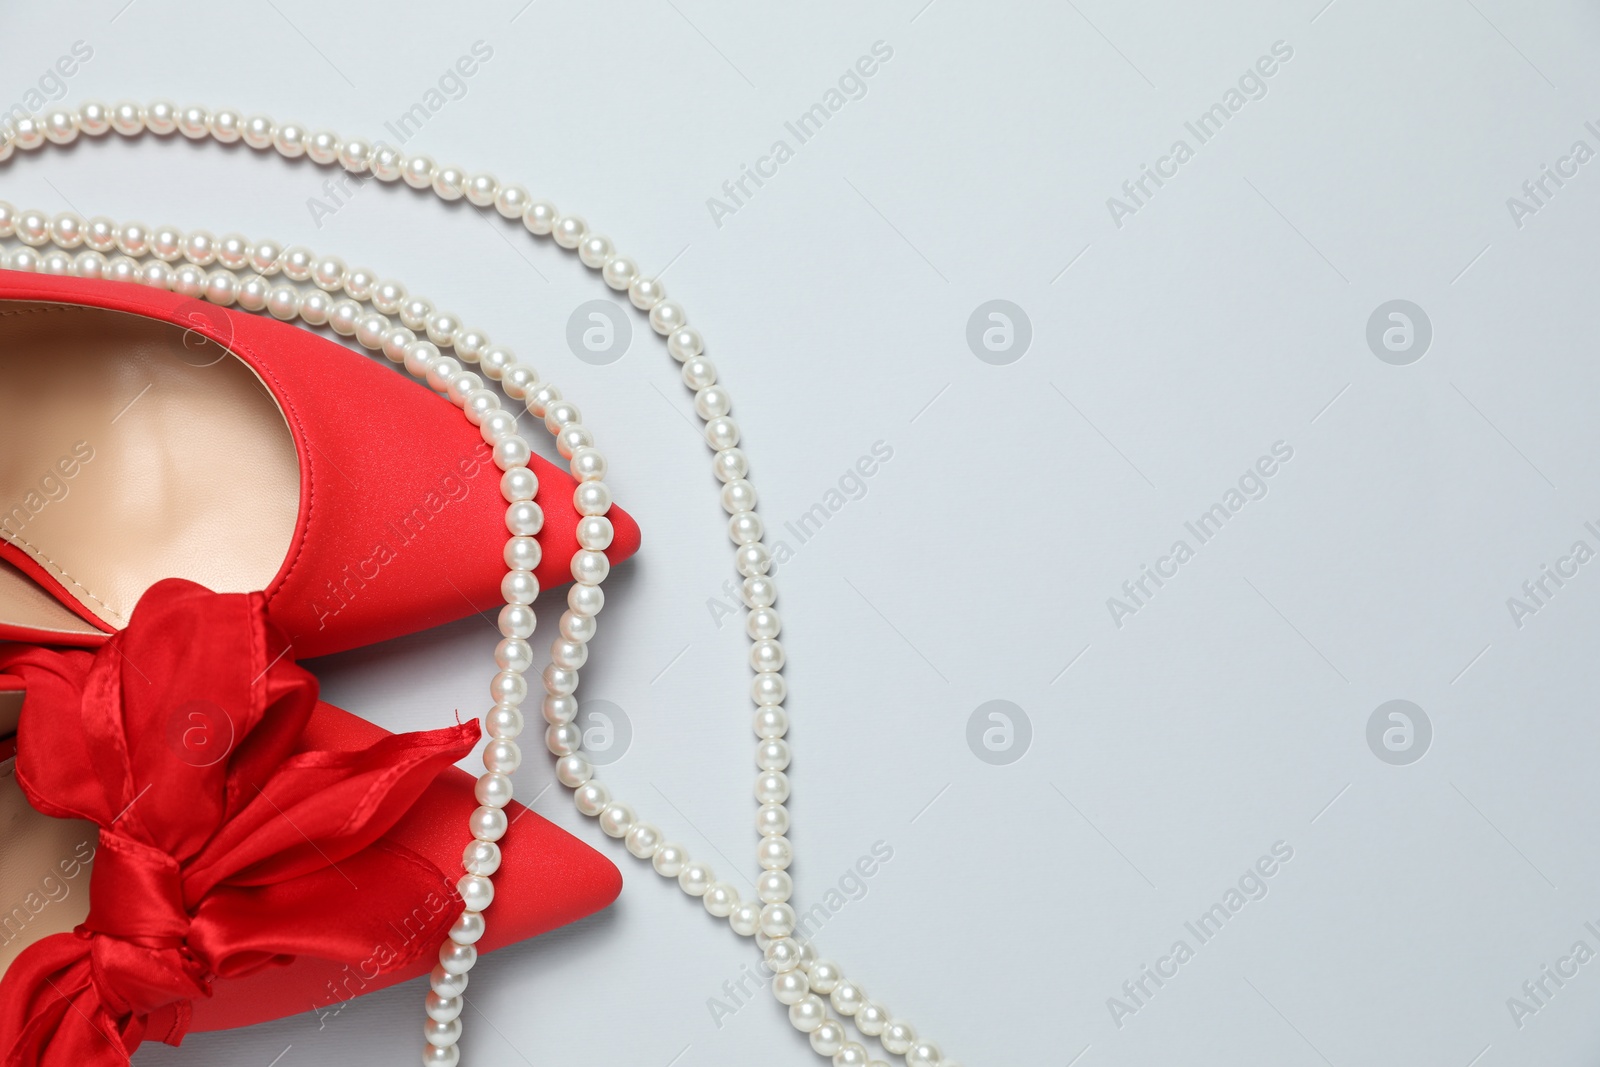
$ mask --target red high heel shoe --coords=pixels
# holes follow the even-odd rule
[[[138,598],[159,579],[179,575],[220,591],[265,590],[271,618],[287,633],[299,658],[345,650],[499,607],[506,533],[499,470],[477,430],[446,399],[308,330],[138,285],[0,271],[0,619],[0,639],[93,647],[124,626]],[[565,585],[576,544],[571,473],[533,457],[545,517],[537,577],[544,588]],[[640,530],[628,515],[613,507],[614,540],[605,554],[616,564],[637,550]]]
[[[476,806],[470,776],[449,766],[478,740],[478,723],[398,736],[316,700],[317,681],[289,657],[286,639],[268,620],[263,594],[222,595],[172,579],[150,589],[125,628],[96,653],[17,646],[0,647],[0,731],[19,716],[14,763],[0,765],[0,900],[18,902],[0,921],[0,1060],[7,1067],[110,1067],[124,1062],[144,1039],[179,1044],[187,1031],[232,1028],[321,1007],[427,972],[464,905],[457,891],[468,815]],[[608,859],[514,803],[480,952],[522,940],[607,906],[620,890],[620,875]]]

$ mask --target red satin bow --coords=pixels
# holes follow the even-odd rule
[[[0,981],[0,1042],[6,1067],[74,1067],[123,1064],[146,1037],[177,1045],[187,1030],[192,1000],[210,995],[212,982],[249,974],[303,955],[394,969],[440,942],[461,906],[454,888],[437,867],[382,836],[413,804],[436,775],[469,752],[479,736],[476,721],[432,732],[390,736],[362,750],[315,749],[302,736],[316,706],[317,682],[291,659],[285,638],[268,622],[262,594],[218,595],[190,582],[168,579],[147,591],[126,628],[95,653],[22,648],[0,651],[0,671],[22,677],[26,688],[15,776],[33,807],[49,816],[89,820],[101,827],[90,885],[90,914],[74,933],[46,937],[23,951]],[[430,896],[449,902],[403,951],[393,950],[390,922]]]

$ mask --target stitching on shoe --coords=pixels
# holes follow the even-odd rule
[[[73,305],[43,304],[39,306],[16,310],[0,311],[0,317],[6,317],[55,311],[59,312],[78,311],[87,310],[83,307]]]
[[[36,546],[19,535],[10,534],[2,538],[8,542],[22,547],[30,556],[43,565],[55,575],[81,590],[84,594],[103,608],[105,612],[121,624],[125,624],[126,617],[74,578],[55,561],[47,556]]]

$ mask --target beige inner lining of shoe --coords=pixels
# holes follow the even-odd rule
[[[265,590],[280,569],[294,538],[301,472],[285,414],[252,368],[222,346],[172,324],[122,312],[57,303],[0,300],[0,537],[18,547],[65,589],[99,626],[90,625],[15,567],[0,562],[0,622],[64,635],[121,629],[144,590],[165,577],[185,577],[221,593]]]
[[[52,934],[69,932],[88,917],[91,861],[97,844],[98,829],[92,822],[51,818],[31,808],[14,776],[15,759],[0,763],[0,869],[0,975],[31,944]]]

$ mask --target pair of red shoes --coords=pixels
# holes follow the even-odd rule
[[[478,722],[400,737],[317,700],[316,680],[293,661],[387,639],[500,606],[505,503],[491,450],[452,404],[309,331],[139,286],[0,271],[0,643],[0,702],[0,761],[0,823],[0,954],[0,1064],[121,1063],[145,1038],[176,1044],[187,1031],[235,1027],[318,1008],[427,972],[463,905],[456,888],[475,800],[472,777],[453,767],[478,741]],[[522,940],[606,907],[621,889],[617,868],[587,846],[513,802],[482,952]],[[571,475],[534,457],[544,512],[540,586],[566,584],[576,543]],[[638,525],[614,507],[613,564],[638,548]]]

